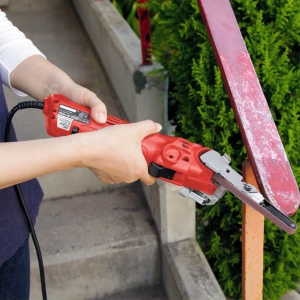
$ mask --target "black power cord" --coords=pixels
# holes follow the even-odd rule
[[[45,276],[43,261],[41,252],[40,248],[33,224],[20,187],[17,183],[14,187],[18,197],[21,206],[28,222],[29,228],[34,245],[36,250],[40,273],[41,287],[42,292],[43,300],[47,300]],[[23,109],[31,108],[42,109],[44,108],[44,103],[36,101],[25,101],[18,104],[12,109],[8,115],[6,123],[5,132],[5,137],[4,142],[10,142],[10,134],[11,122],[14,115],[18,110]]]

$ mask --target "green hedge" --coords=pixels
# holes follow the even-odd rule
[[[137,0],[125,0],[127,1],[121,0],[110,0],[115,8],[117,9],[120,14],[127,22],[132,29],[136,34],[138,36],[140,35],[139,30],[139,25],[137,9],[138,7]]]
[[[150,8],[157,12],[153,42],[154,55],[167,71],[171,85],[170,97],[176,100],[178,107],[175,118],[177,127],[175,134],[214,149],[221,153],[226,152],[232,159],[232,166],[240,172],[242,163],[246,158],[246,153],[221,77],[214,55],[195,0],[184,1],[180,0],[150,0]],[[265,95],[267,99],[297,181],[300,182],[300,105],[300,2],[295,0],[230,0]],[[197,210],[197,232],[198,240],[225,294],[236,299],[241,299],[241,201],[229,193],[213,207],[202,207]],[[300,277],[300,230],[291,236],[286,234],[267,220],[265,224],[264,267],[264,299],[280,299],[281,295],[296,287]],[[299,213],[292,217],[296,222],[300,223]]]

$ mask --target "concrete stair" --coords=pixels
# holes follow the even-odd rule
[[[161,286],[161,260],[157,235],[152,218],[138,183],[111,190],[93,194],[48,200],[42,203],[37,221],[36,230],[42,251],[45,268],[48,295],[49,299],[68,299],[72,300],[93,299],[167,299]],[[41,299],[41,292],[38,265],[34,248],[32,244],[31,249],[32,265],[31,300]]]
[[[103,298],[89,299],[90,300],[142,300],[167,300],[163,287],[160,285],[156,286],[150,287],[143,287],[130,290],[129,290],[125,292],[119,293],[109,296]]]

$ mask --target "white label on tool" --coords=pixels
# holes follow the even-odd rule
[[[91,123],[90,122],[90,115],[82,111],[74,109],[70,107],[64,105],[60,105],[59,107],[57,121],[57,127],[65,130],[69,131],[73,121],[74,120],[87,124]]]
[[[57,127],[68,131],[70,130],[70,127],[72,123],[73,119],[60,115],[58,115],[57,122]]]

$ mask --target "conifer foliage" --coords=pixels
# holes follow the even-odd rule
[[[150,9],[154,9],[158,13],[153,34],[153,51],[156,60],[162,64],[168,75],[172,86],[169,96],[176,100],[178,107],[174,120],[178,120],[175,134],[214,149],[222,154],[226,152],[232,159],[232,167],[241,173],[241,164],[247,156],[221,77],[197,4],[195,0],[150,0]],[[300,6],[298,0],[230,0],[259,79],[268,102],[297,181],[300,184],[300,20]],[[197,234],[198,240],[225,294],[236,299],[241,299],[241,201],[227,192],[225,197],[212,207],[202,207],[197,209]],[[291,237],[266,219],[265,226],[264,269],[264,299],[278,300],[282,294],[296,287],[300,277],[300,229]],[[300,224],[300,216],[298,212],[292,219]]]

